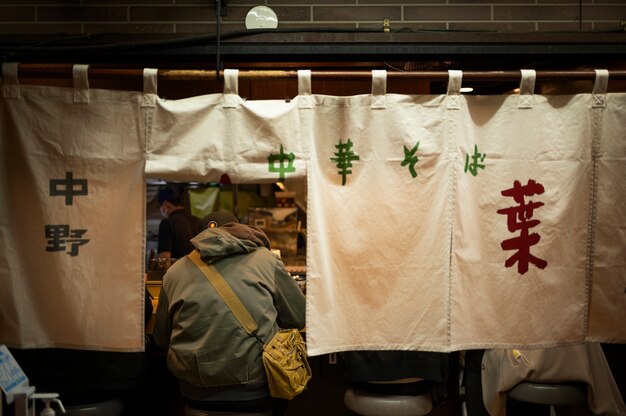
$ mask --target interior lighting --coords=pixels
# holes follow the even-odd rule
[[[278,20],[277,16],[274,11],[270,8],[266,6],[261,6],[254,7],[247,13],[245,21],[245,25],[247,30],[254,29],[274,29],[278,27]]]

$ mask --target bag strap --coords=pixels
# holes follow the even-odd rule
[[[207,279],[235,316],[249,335],[253,335],[258,339],[256,333],[258,326],[256,322],[247,309],[223,277],[215,267],[207,264],[202,260],[198,251],[195,250],[187,256],[203,273]]]

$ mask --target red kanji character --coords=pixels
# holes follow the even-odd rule
[[[518,272],[521,274],[526,274],[530,262],[540,269],[544,269],[547,265],[546,261],[535,256],[530,253],[530,248],[538,243],[542,237],[537,233],[529,234],[529,229],[537,226],[541,221],[537,219],[532,219],[534,210],[544,205],[544,203],[529,201],[527,204],[524,198],[544,193],[544,188],[542,184],[538,183],[534,180],[530,179],[526,185],[522,186],[518,180],[515,180],[512,188],[500,192],[503,196],[512,197],[519,205],[507,208],[498,210],[497,213],[507,216],[507,225],[510,232],[520,231],[520,236],[505,240],[501,244],[502,250],[514,250],[518,251],[505,261],[505,267],[509,268],[518,262]]]

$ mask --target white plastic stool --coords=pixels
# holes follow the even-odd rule
[[[121,415],[124,409],[123,401],[119,398],[114,398],[100,402],[88,403],[80,405],[69,406],[65,406],[66,413],[63,415],[70,416],[117,416]]]
[[[512,398],[519,401],[538,404],[550,405],[551,409],[551,414],[555,414],[555,407],[560,406],[569,406],[578,405],[586,403],[586,393],[583,388],[576,385],[568,384],[537,383],[531,382],[522,382],[514,387],[507,393],[508,397]]]
[[[185,416],[272,416],[272,411],[270,410],[259,412],[241,412],[219,411],[212,411],[192,408],[186,404],[185,409]]]
[[[356,388],[348,387],[344,395],[344,404],[349,410],[362,416],[418,416],[427,415],[432,409],[432,399],[430,394],[426,394],[415,396],[384,394],[366,392]]]

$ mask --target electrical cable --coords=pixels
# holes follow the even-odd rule
[[[215,68],[216,74],[216,78],[219,82],[220,77],[221,61],[220,53],[221,43],[221,0],[216,0],[216,64]]]

